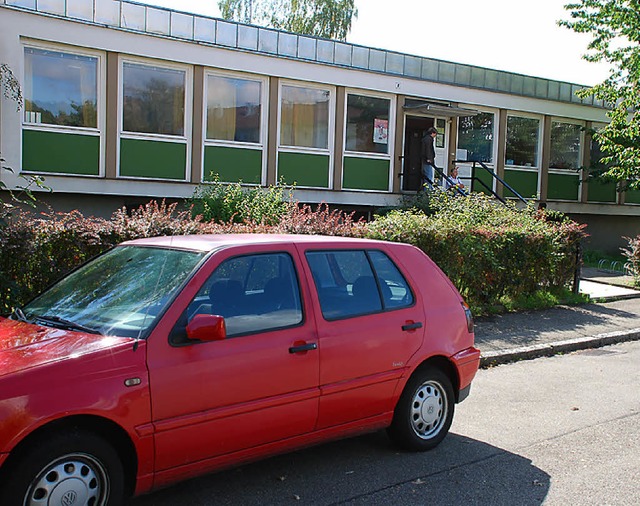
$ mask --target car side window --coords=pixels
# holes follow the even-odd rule
[[[306,252],[306,257],[312,273],[320,301],[321,308],[324,318],[329,320],[349,317],[381,311],[382,305],[380,294],[373,271],[364,251],[339,250],[331,251]]]
[[[306,252],[306,256],[315,284],[324,318],[330,320],[346,318],[409,306],[413,304],[413,295],[407,282],[390,258],[382,251],[346,250]]]
[[[414,303],[414,298],[408,283],[397,267],[389,257],[384,253],[380,251],[369,251],[368,254],[380,283],[385,309],[392,309],[410,306]]]
[[[187,315],[188,322],[197,314],[222,315],[225,319],[227,336],[231,337],[298,325],[304,321],[298,280],[291,256],[285,253],[250,255],[231,258],[223,262],[212,274],[188,306]]]

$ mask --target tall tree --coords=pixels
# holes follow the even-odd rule
[[[355,0],[219,0],[218,5],[224,19],[232,20],[266,26],[288,31],[344,41],[350,29],[353,21],[357,16],[357,10],[355,6]]]
[[[608,168],[603,175],[623,183],[621,187],[640,188],[640,0],[583,0],[565,5],[565,9],[570,12],[571,20],[563,20],[558,23],[578,33],[590,34],[592,38],[588,46],[588,53],[583,56],[587,61],[598,62],[606,62],[611,65],[610,74],[604,82],[580,92],[583,97],[591,96],[604,101],[609,110],[610,124],[595,133],[594,138],[599,143],[604,156],[601,160]]]

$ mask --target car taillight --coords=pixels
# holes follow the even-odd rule
[[[474,326],[473,315],[469,306],[464,301],[461,303],[464,310],[467,324],[467,329],[469,333],[473,333],[474,331]]]

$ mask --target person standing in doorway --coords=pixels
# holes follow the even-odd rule
[[[435,127],[430,127],[426,132],[422,139],[422,189],[424,190],[428,188],[433,190],[434,186],[435,166],[435,149],[434,142],[438,132]]]

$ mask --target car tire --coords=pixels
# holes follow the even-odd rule
[[[8,462],[9,466],[0,493],[3,504],[24,506],[70,504],[101,506],[118,506],[124,503],[124,475],[123,466],[115,449],[102,438],[89,432],[72,430],[35,441]]]
[[[402,448],[413,451],[426,451],[435,448],[446,436],[452,423],[455,402],[452,384],[448,376],[439,369],[426,367],[416,371],[407,383],[396,406],[392,423],[388,429],[388,433],[391,439]]]

